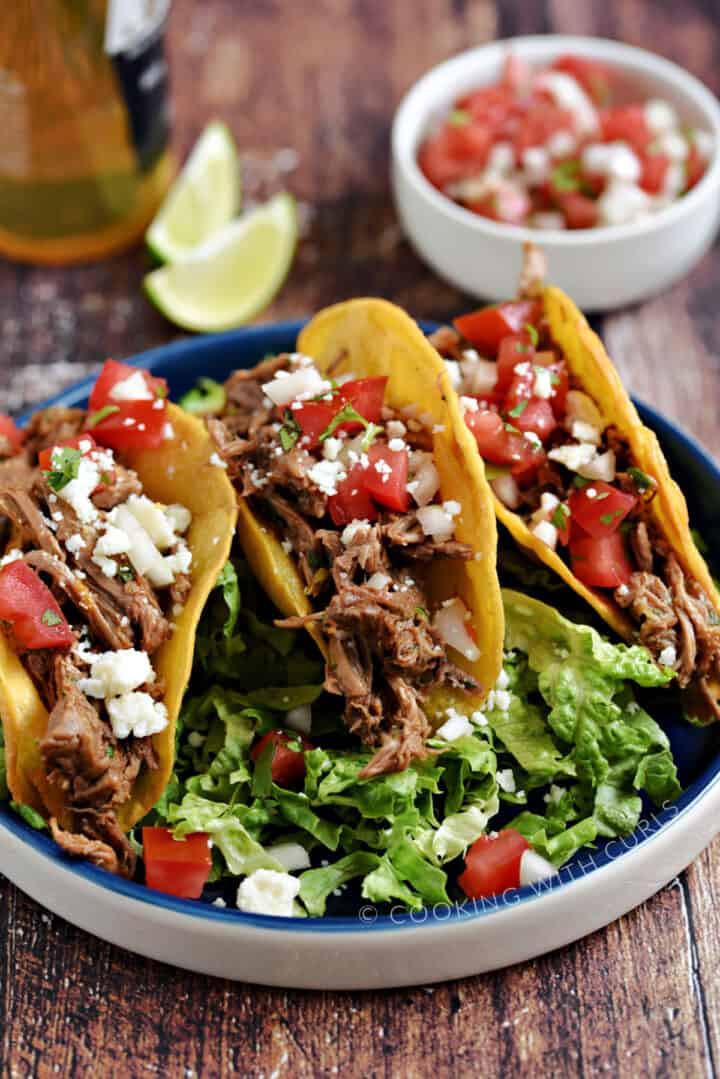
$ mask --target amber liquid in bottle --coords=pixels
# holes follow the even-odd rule
[[[0,17],[0,255],[31,262],[60,264],[93,259],[134,245],[155,213],[172,177],[173,165],[168,149],[167,71],[163,52],[162,31],[170,0],[11,0]]]

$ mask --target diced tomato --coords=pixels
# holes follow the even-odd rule
[[[293,417],[309,442],[302,443],[310,450],[320,445],[320,435],[326,430],[339,411],[347,404],[351,404],[365,420],[376,423],[381,419],[382,407],[387,379],[386,375],[372,378],[351,380],[336,390],[330,401],[309,401],[297,402],[301,407],[289,407]],[[364,426],[358,421],[348,420],[337,427],[336,431],[351,433],[361,430]]]
[[[118,450],[129,448],[156,448],[164,441],[167,407],[167,384],[165,380],[153,377],[148,371],[111,360],[107,360],[94,386],[89,400],[87,426],[98,444]],[[112,398],[113,387],[139,372],[152,398],[128,400]],[[103,409],[112,409],[105,417],[100,418]]]
[[[11,624],[16,642],[20,648],[33,650],[43,648],[66,648],[74,643],[75,637],[61,609],[50,590],[33,570],[22,561],[17,560],[0,569],[0,619]]]
[[[498,379],[494,391],[504,397],[508,394],[516,378],[518,378],[517,368],[521,367],[527,373],[519,376],[530,385],[532,384],[532,364],[534,363],[535,351],[531,343],[530,338],[526,331],[524,331],[503,337],[498,351],[497,368]],[[530,396],[529,393],[522,396]]]
[[[560,359],[551,351],[540,351],[535,353],[533,360],[533,365],[549,367],[551,371],[552,383],[552,395],[549,400],[556,418],[561,419],[565,416],[566,401],[569,385],[569,374],[565,361]]]
[[[155,890],[183,898],[199,898],[208,879],[212,864],[212,860],[208,834],[201,832],[191,834],[182,839],[174,839],[170,829],[162,827],[144,827],[142,831],[144,860],[147,886]]]
[[[508,121],[519,111],[512,90],[507,86],[488,86],[472,92],[459,99],[457,103],[458,108],[469,113],[476,125],[481,125],[494,139],[506,135]]]
[[[597,61],[574,55],[564,55],[557,58],[552,65],[553,70],[563,71],[574,77],[586,91],[596,105],[605,107],[609,102],[611,94],[611,74],[607,66]]]
[[[706,169],[706,163],[701,156],[695,144],[691,142],[689,148],[688,155],[685,162],[686,176],[686,190],[689,190],[697,184],[704,174]]]
[[[456,127],[447,123],[439,132],[426,138],[419,151],[418,160],[421,169],[430,183],[442,190],[448,184],[480,171],[485,165],[491,142],[491,135],[474,124],[469,124]]]
[[[527,63],[514,53],[510,52],[506,56],[503,65],[502,75],[501,79],[502,85],[507,87],[516,94],[525,91],[529,84],[531,76],[531,70]]]
[[[453,323],[460,334],[482,353],[493,356],[497,355],[502,339],[508,335],[519,333],[526,323],[534,325],[538,322],[541,314],[541,305],[539,301],[524,300],[504,303],[482,308],[455,319]]]
[[[524,434],[528,432],[534,432],[544,443],[558,424],[549,401],[544,399],[535,398],[530,400],[524,405],[520,414],[516,416],[509,412],[510,422]]]
[[[167,396],[167,380],[152,376],[147,370],[109,359],[105,363],[93,387],[89,400],[88,410],[91,414],[109,403],[123,403],[113,401],[111,391],[116,384],[125,380],[139,371],[148,390],[152,395],[153,399],[160,398],[164,400]]]
[[[569,543],[570,564],[573,572],[578,579],[589,587],[613,588],[629,582],[633,569],[627,555],[623,534],[618,531],[598,538],[579,534],[574,528]]]
[[[569,229],[585,229],[595,227],[598,222],[598,211],[596,202],[591,198],[578,192],[565,192],[556,197],[560,209],[564,216],[566,224]]]
[[[519,433],[509,429],[515,427],[514,420],[505,421],[495,412],[479,412],[465,414],[466,423],[476,440],[481,456],[490,463],[502,465],[510,465],[512,473],[520,483],[519,477],[527,480],[535,474],[545,455]]]
[[[510,181],[500,180],[493,191],[481,199],[466,203],[467,208],[471,211],[495,221],[511,224],[519,224],[525,221],[531,209],[531,201],[526,191],[518,185]]]
[[[480,836],[468,850],[465,860],[466,869],[458,878],[458,883],[467,897],[476,899],[501,894],[507,890],[520,887],[520,865],[524,852],[530,849],[530,843],[516,830],[509,827],[499,832],[495,838],[488,835]]]
[[[663,190],[667,174],[671,161],[669,157],[662,153],[643,152],[640,156],[642,164],[642,172],[639,184],[643,189],[652,194],[658,194]]]
[[[368,452],[369,465],[364,474],[364,487],[377,503],[397,511],[406,511],[409,506],[409,495],[407,490],[408,468],[408,450],[390,450],[386,444],[379,443],[371,446]]]
[[[522,156],[525,150],[531,147],[545,147],[552,136],[562,130],[572,134],[574,130],[573,118],[570,112],[546,101],[539,101],[528,111],[521,123],[515,139],[515,148],[518,161],[522,161]]]
[[[643,105],[627,105],[601,110],[599,114],[602,138],[606,142],[621,141],[629,143],[636,151],[643,151],[651,139],[652,134],[646,122],[644,109]]]
[[[251,750],[251,757],[255,762],[270,743],[274,746],[271,764],[271,771],[272,781],[281,787],[299,787],[303,782],[306,771],[304,752],[314,748],[312,742],[302,735],[279,730],[272,730],[263,736]],[[288,748],[288,743],[298,743],[302,746],[301,750]]]
[[[2,448],[2,442],[6,440],[12,453],[17,453],[20,449],[24,440],[25,432],[17,426],[12,418],[4,413],[0,413],[0,448]]]
[[[369,492],[365,486],[365,469],[357,463],[349,472],[345,479],[340,481],[337,486],[335,495],[329,496],[327,504],[328,512],[337,527],[343,526],[355,520],[366,520],[372,522],[378,518],[378,510]]]
[[[568,498],[573,519],[588,535],[598,538],[610,535],[617,530],[620,524],[636,505],[637,498],[603,481],[591,481],[581,489],[574,489]]]

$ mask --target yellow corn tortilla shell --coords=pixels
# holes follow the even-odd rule
[[[174,765],[175,728],[183,695],[191,673],[196,630],[204,605],[230,552],[236,519],[236,495],[225,470],[209,463],[216,448],[200,420],[170,403],[167,414],[175,435],[156,449],[124,451],[123,462],[137,471],[147,497],[165,504],[179,503],[189,508],[193,519],[185,538],[193,554],[191,570],[192,588],[181,613],[177,616],[172,637],[153,655],[152,662],[159,677],[166,680],[165,704],[168,710],[168,726],[152,738],[160,766],[154,772],[143,768],[127,803],[117,809],[119,822],[126,832],[152,807],[166,786]],[[56,788],[48,783],[37,742],[46,734],[48,714],[29,676],[4,635],[0,633],[0,704],[6,747],[8,783],[14,799],[58,817],[63,826],[71,825],[64,802]]]
[[[388,376],[385,403],[398,412],[412,405],[433,429],[433,457],[440,476],[441,501],[457,501],[462,509],[456,520],[455,539],[469,545],[478,557],[470,562],[438,558],[428,574],[428,597],[433,605],[459,594],[469,609],[481,656],[473,663],[453,652],[453,660],[476,679],[482,689],[475,695],[444,691],[435,693],[425,708],[431,718],[452,704],[467,709],[468,695],[480,704],[497,680],[502,664],[504,617],[496,570],[497,534],[491,492],[473,439],[464,422],[445,365],[417,325],[401,308],[381,299],[356,299],[324,309],[303,329],[298,338],[298,350],[312,357],[321,371],[337,375],[351,372],[357,378]]]
[[[709,570],[691,535],[686,500],[681,490],[670,474],[668,465],[655,434],[643,424],[600,338],[592,331],[583,315],[570,298],[557,287],[544,287],[538,293],[552,338],[564,354],[570,371],[580,388],[594,400],[607,426],[615,426],[628,443],[636,466],[657,481],[657,492],[649,507],[649,512],[668,541],[685,573],[701,585],[715,609],[720,613],[720,597]],[[606,591],[589,588],[579,581],[558,554],[531,533],[523,519],[494,496],[497,515],[519,545],[530,550],[578,594],[625,640],[635,637],[636,626]]]

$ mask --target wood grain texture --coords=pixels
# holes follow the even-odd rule
[[[720,1059],[720,918],[715,900],[720,876],[720,843],[715,842],[687,872],[638,910],[583,941],[530,964],[462,982],[405,991],[330,994],[260,989],[187,974],[122,952],[75,930],[0,880],[0,1074],[19,1079],[61,1076],[278,1077],[573,1076],[712,1076]],[[402,240],[388,195],[388,141],[392,112],[401,95],[425,69],[460,49],[499,36],[552,30],[601,34],[656,48],[720,89],[718,4],[696,0],[505,0],[317,0],[313,5],[286,0],[175,0],[170,35],[178,153],[184,154],[212,114],[223,115],[239,138],[251,197],[285,181],[302,202],[306,219],[304,239],[287,285],[262,320],[298,315],[347,296],[372,293],[394,298],[418,316],[443,318],[464,308],[468,299],[435,278]],[[85,373],[109,353],[121,358],[179,335],[145,302],[139,290],[146,257],[139,251],[98,265],[57,272],[0,264],[0,393],[5,407],[19,408]],[[720,317],[717,310],[720,263],[716,250],[682,283],[657,300],[607,318],[603,327],[611,352],[633,390],[682,423],[720,457]],[[297,150],[298,168],[279,176],[277,150]]]

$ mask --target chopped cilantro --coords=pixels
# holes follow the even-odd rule
[[[135,578],[135,571],[131,565],[119,565],[117,574],[119,579],[122,583],[127,583]]]
[[[637,467],[632,466],[627,469],[628,474],[631,478],[636,488],[641,492],[643,492],[656,486],[655,480]]]
[[[588,479],[579,475],[576,475],[573,477],[572,484],[574,488],[581,489],[588,485],[591,481]]]
[[[537,329],[530,323],[525,323],[524,328],[526,332],[530,338],[531,343],[533,347],[537,347],[539,340],[539,335]]]
[[[551,372],[550,377],[551,385],[557,385],[560,383],[560,379],[559,375],[555,372]]]
[[[106,745],[106,756],[111,759],[115,756],[115,747],[112,745]]]
[[[365,428],[365,433],[361,441],[361,447],[363,451],[367,451],[377,435],[383,430],[382,426],[374,424],[363,417],[349,401],[335,415],[328,426],[319,436],[319,441],[324,442],[345,422],[358,422]]]
[[[553,168],[551,175],[551,183],[556,190],[563,192],[571,192],[578,191],[580,187],[580,163],[578,159],[572,159],[561,162]]]
[[[623,511],[622,509],[618,509],[601,515],[599,519],[602,524],[606,526],[611,526],[617,518],[622,515]]]
[[[530,346],[524,343],[520,342],[516,342],[515,347],[515,351],[522,353],[529,351]]]
[[[80,450],[70,447],[64,447],[53,452],[51,456],[52,469],[44,473],[51,488],[56,492],[61,490],[78,476],[82,454]]]
[[[61,624],[63,620],[56,612],[48,608],[42,613],[41,620],[42,624],[49,627]]]
[[[180,398],[179,403],[180,407],[192,414],[208,415],[221,413],[225,407],[227,401],[227,397],[224,387],[219,383],[207,377],[200,377],[195,387]]]
[[[469,113],[465,110],[459,109],[452,109],[449,115],[447,122],[452,126],[458,127],[465,126],[469,123],[471,118]]]
[[[521,399],[518,403],[509,413],[510,416],[517,418],[522,415],[522,414],[529,403],[529,399]]]
[[[595,501],[601,501],[607,499],[610,495],[610,491],[602,491],[597,493],[595,497]]]
[[[291,410],[286,408],[283,414],[283,425],[280,430],[280,440],[282,448],[285,452],[289,452],[298,440],[302,433],[302,430]]]
[[[557,529],[562,530],[565,528],[570,512],[569,507],[563,503],[560,503],[555,509],[552,515],[551,522]]]
[[[111,475],[107,472],[103,471],[100,475],[100,480],[101,484],[105,485],[109,485],[111,482]]]
[[[517,427],[507,422],[504,425],[505,430],[509,433],[512,433],[520,435],[521,431]]]
[[[87,417],[86,426],[90,429],[95,427],[109,416],[120,411],[120,409],[118,405],[107,404]]]
[[[429,612],[425,608],[421,606],[417,606],[414,610],[414,615],[417,617],[427,621],[429,620]]]
[[[161,382],[155,387],[156,397],[162,399],[167,398],[167,386]],[[208,382],[213,381],[208,379],[206,380],[202,380]]]

